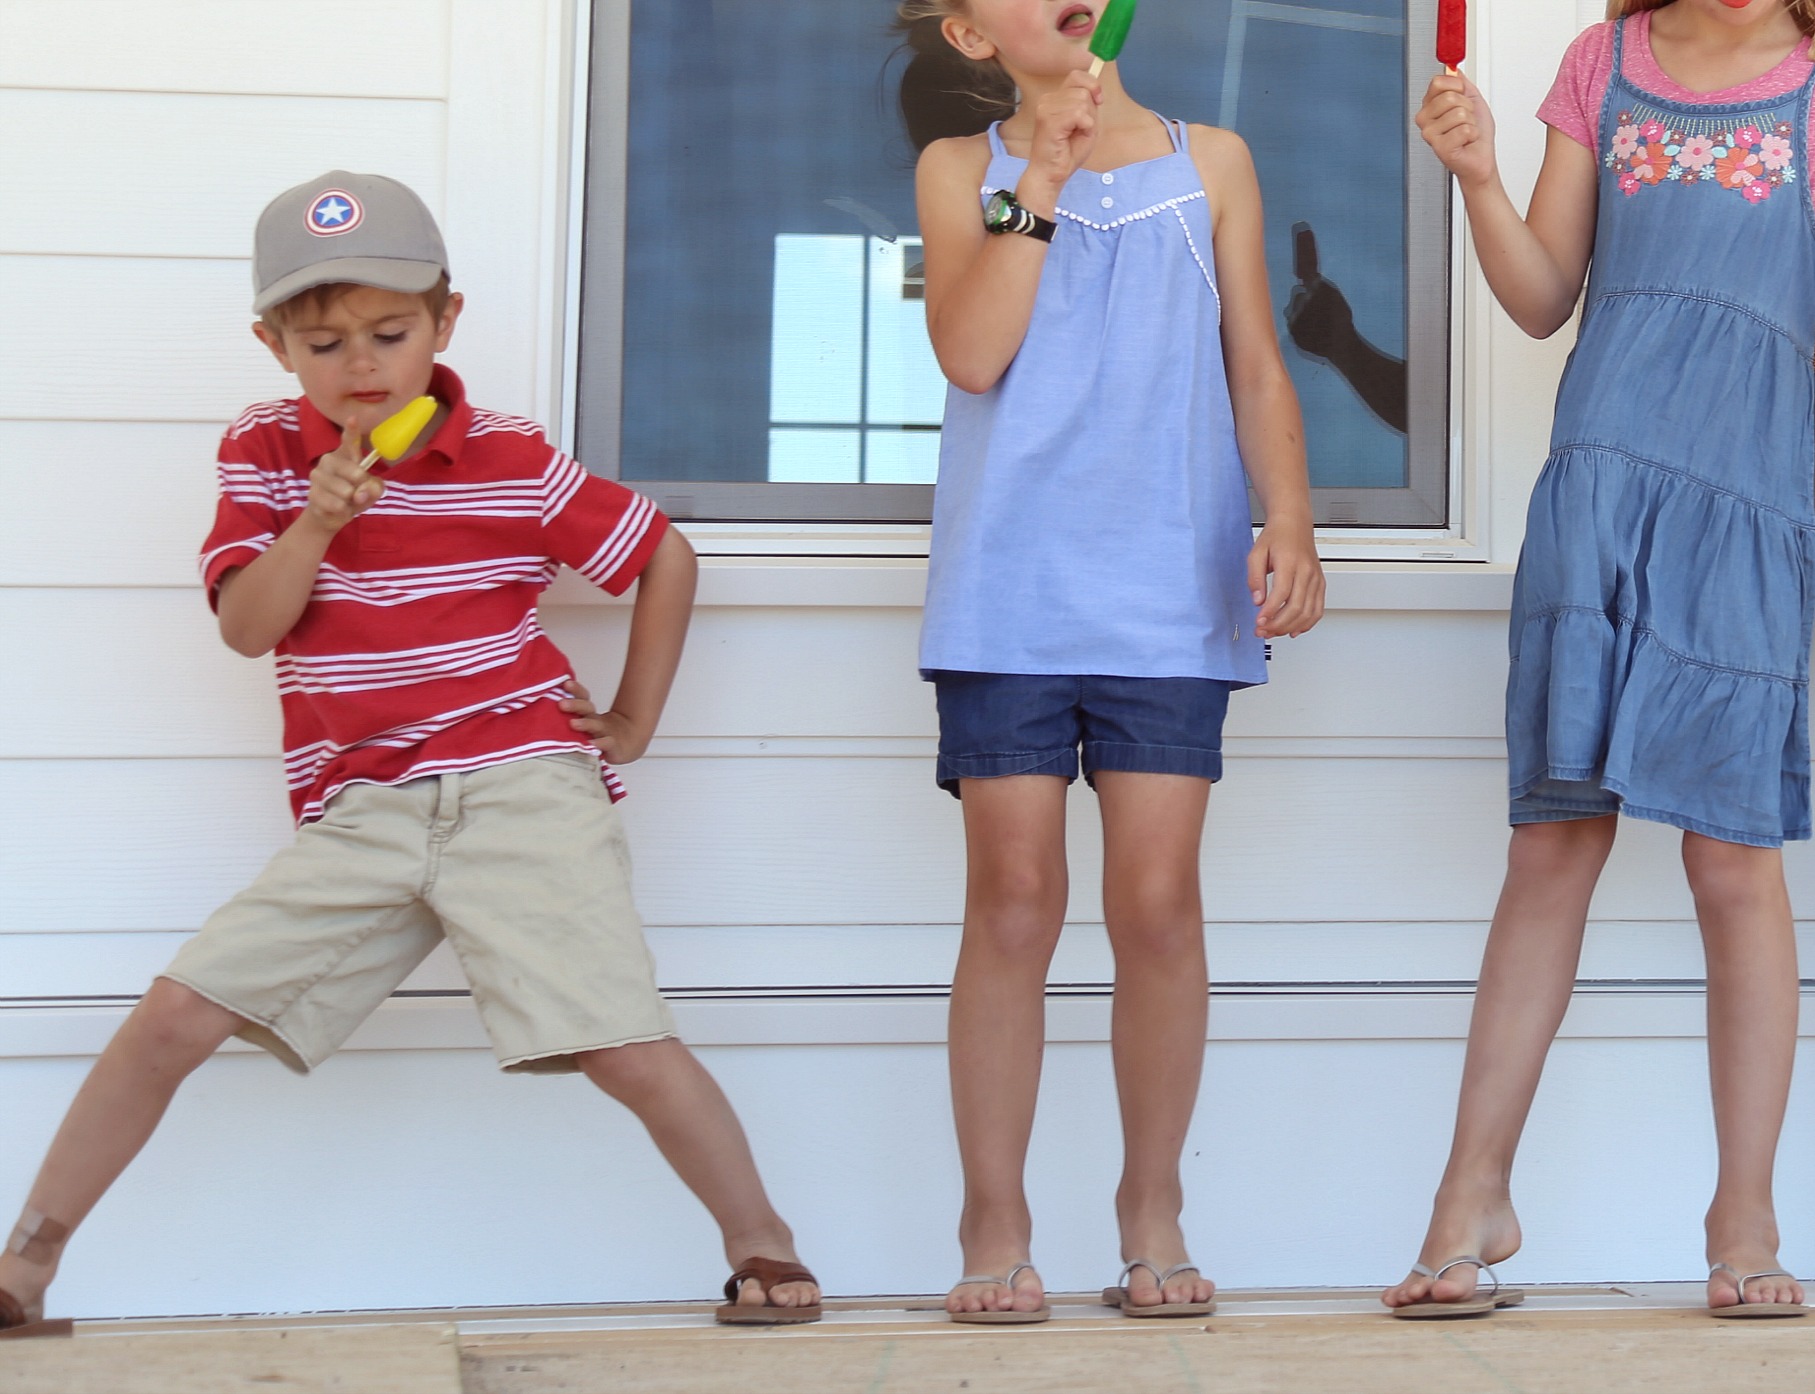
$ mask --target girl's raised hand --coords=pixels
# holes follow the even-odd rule
[[[1041,98],[1035,108],[1035,127],[1030,146],[1028,175],[1050,185],[1054,196],[1085,161],[1094,147],[1097,130],[1097,108],[1104,98],[1100,82],[1081,70],[1068,74],[1063,85]]]
[[[1485,184],[1495,175],[1494,120],[1480,92],[1465,75],[1444,73],[1433,78],[1415,121],[1424,139],[1443,164],[1466,186]]]

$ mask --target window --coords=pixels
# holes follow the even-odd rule
[[[891,0],[595,0],[581,334],[579,448],[589,465],[652,495],[674,517],[747,521],[923,520],[929,516],[945,387],[926,340],[910,149],[896,111]],[[1428,74],[1436,0],[1146,0],[1121,64],[1128,87],[1163,113],[1236,128],[1253,148],[1268,212],[1269,272],[1285,354],[1304,405],[1318,522],[1331,527],[1431,528],[1448,524],[1448,182],[1408,122]]]

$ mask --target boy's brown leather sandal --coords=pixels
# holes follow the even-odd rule
[[[70,1319],[44,1320],[42,1316],[42,1303],[29,1311],[8,1292],[0,1289],[0,1340],[25,1338],[71,1336],[74,1324]]]
[[[778,1285],[789,1283],[818,1283],[813,1274],[800,1263],[753,1256],[737,1269],[726,1282],[724,1289],[727,1303],[716,1308],[716,1320],[723,1324],[777,1325],[805,1323],[819,1320],[823,1314],[821,1304],[816,1301],[810,1305],[789,1307],[775,1306],[767,1300],[767,1295]],[[765,1295],[765,1303],[759,1306],[738,1303],[738,1298],[743,1283],[752,1279],[759,1283]]]
[[[71,1228],[27,1206],[7,1241],[6,1252],[20,1257],[31,1263],[45,1265],[54,1263],[60,1246],[70,1236]],[[41,1298],[29,1308],[7,1291],[0,1289],[0,1339],[33,1337],[66,1336],[72,1334],[73,1324],[68,1318],[45,1322]]]

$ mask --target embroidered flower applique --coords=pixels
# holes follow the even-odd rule
[[[1763,123],[1751,120],[1715,130],[1710,123],[1691,123],[1698,128],[1686,130],[1666,124],[1654,114],[1621,111],[1604,161],[1624,195],[1632,196],[1648,185],[1676,184],[1683,187],[1706,183],[1737,193],[1753,204],[1765,202],[1776,190],[1797,180],[1792,143],[1793,128],[1789,122]]]

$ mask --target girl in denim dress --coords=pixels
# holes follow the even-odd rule
[[[1180,1158],[1198,1088],[1206,1030],[1207,984],[1198,861],[1209,786],[1221,773],[1221,728],[1230,690],[1264,681],[1264,640],[1310,629],[1323,607],[1297,401],[1277,347],[1264,264],[1259,189],[1247,148],[1233,134],[1162,118],[1129,99],[1112,65],[1098,81],[1084,71],[1103,0],[909,0],[900,13],[917,58],[902,81],[910,133],[948,135],[927,145],[917,171],[929,335],[949,380],[920,666],[938,693],[941,785],[961,797],[968,850],[967,902],[948,1031],[954,1105],[964,1175],[963,1272],[945,1304],[954,1321],[1003,1323],[1041,1320],[1049,1310],[1029,1252],[1033,1230],[1022,1179],[1042,1061],[1045,978],[1066,911],[1065,790],[1081,770],[1096,788],[1105,832],[1104,912],[1117,966],[1112,1038],[1126,1157],[1116,1202],[1123,1268],[1103,1299],[1132,1316],[1205,1314],[1215,1286],[1192,1264],[1181,1228]],[[917,124],[913,95],[958,91],[953,130]],[[1258,542],[1250,526],[1249,478],[1268,513]]]
[[[1611,20],[1579,38],[1541,115],[1553,128],[1527,218],[1511,205],[1495,167],[1492,120],[1476,88],[1461,75],[1435,78],[1417,120],[1427,142],[1459,180],[1482,268],[1499,301],[1526,332],[1543,338],[1568,323],[1589,272],[1580,336],[1559,389],[1551,453],[1533,493],[1513,604],[1507,709],[1512,835],[1509,866],[1480,977],[1453,1147],[1418,1266],[1384,1298],[1399,1316],[1458,1316],[1515,1302],[1486,1267],[1515,1253],[1521,1237],[1508,1192],[1514,1153],[1549,1045],[1570,1000],[1589,902],[1623,814],[1676,826],[1707,954],[1709,1052],[1721,1167],[1706,1222],[1709,1311],[1715,1316],[1804,1315],[1802,1287],[1778,1266],[1772,1178],[1797,1033],[1800,983],[1780,846],[1811,835],[1807,691],[1815,567],[1815,223],[1808,184],[1815,3],[1797,0],[1615,0]]]

